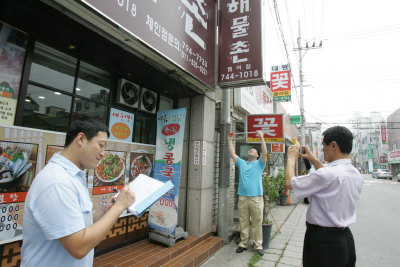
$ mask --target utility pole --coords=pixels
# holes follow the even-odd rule
[[[297,41],[298,47],[293,50],[300,52],[299,53],[299,73],[300,101],[300,105],[301,127],[301,138],[300,143],[301,145],[305,145],[305,124],[304,107],[303,76],[302,64],[302,60],[306,53],[309,49],[315,49],[322,48],[322,39],[320,42],[319,46],[315,46],[315,40],[310,48],[308,45],[308,41],[305,47],[302,47],[301,42],[301,35],[300,22],[299,20],[298,36]],[[306,51],[303,54],[302,51]]]

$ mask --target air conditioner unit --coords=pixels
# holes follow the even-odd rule
[[[118,81],[117,95],[116,100],[117,103],[133,108],[137,108],[139,107],[140,87],[140,86],[134,83],[122,78],[121,77]]]
[[[142,90],[140,100],[140,105],[139,109],[146,112],[152,113],[156,113],[157,99],[157,93],[148,89],[144,88],[142,88]]]

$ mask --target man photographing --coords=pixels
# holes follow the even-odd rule
[[[359,199],[362,189],[362,176],[351,163],[349,155],[352,149],[353,135],[346,127],[336,126],[330,128],[323,132],[323,148],[324,160],[329,163],[324,165],[314,156],[306,146],[291,146],[289,150],[286,168],[286,189],[293,189],[297,199],[308,198],[310,204],[307,211],[306,218],[307,229],[305,235],[303,251],[303,267],[354,267],[356,262],[356,254],[354,240],[349,226],[356,222],[356,204]],[[295,168],[296,162],[299,157],[309,160],[314,167],[316,171],[307,175],[295,177]]]

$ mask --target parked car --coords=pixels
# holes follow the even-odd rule
[[[380,179],[378,178],[392,179],[393,177],[392,173],[389,170],[385,169],[377,169],[376,171],[375,178],[376,178]],[[374,171],[373,173],[373,178],[374,176]]]
[[[400,182],[400,173],[399,173],[395,176],[394,176],[392,180],[394,181],[398,180],[396,181]]]
[[[375,170],[377,169],[373,170],[371,174],[372,176],[372,178],[377,178],[377,170]]]

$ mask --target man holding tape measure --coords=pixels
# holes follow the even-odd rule
[[[264,203],[263,200],[262,173],[266,165],[267,157],[267,150],[263,132],[258,130],[257,133],[261,139],[261,146],[262,154],[255,146],[248,150],[248,157],[247,161],[237,156],[233,146],[233,134],[228,134],[228,145],[231,158],[232,158],[239,170],[239,184],[238,191],[239,199],[238,203],[239,221],[241,231],[240,235],[241,239],[239,246],[236,250],[237,253],[241,253],[247,249],[249,237],[250,217],[251,219],[251,224],[252,238],[254,243],[254,247],[260,256],[263,256],[264,252],[262,246],[262,224]]]

